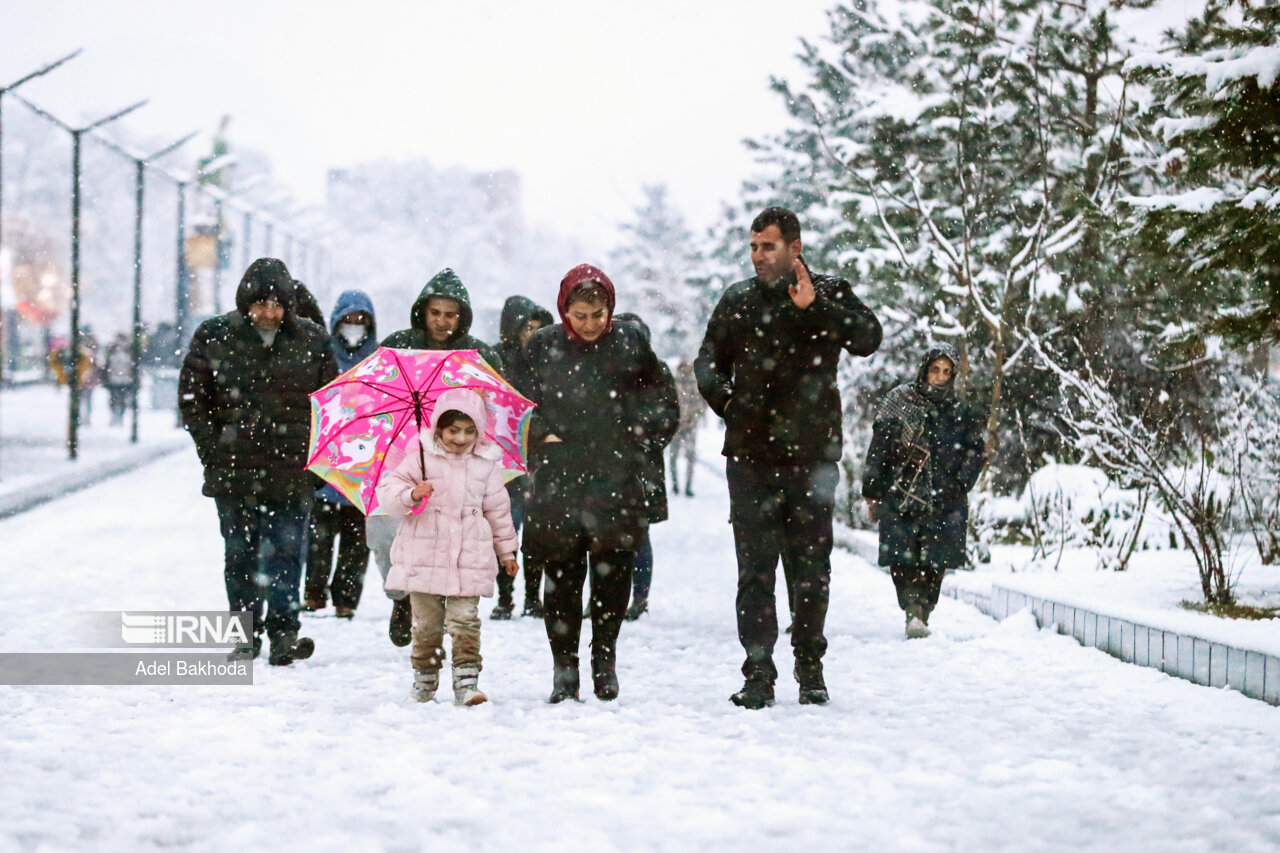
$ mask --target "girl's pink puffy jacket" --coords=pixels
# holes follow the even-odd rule
[[[447,391],[438,399],[431,418],[431,426],[409,442],[404,460],[376,486],[378,501],[387,514],[404,516],[391,549],[391,567],[384,588],[448,596],[493,596],[498,556],[514,556],[519,545],[500,468],[501,449],[484,438],[486,414],[483,401],[473,390],[457,389]],[[467,454],[449,453],[433,439],[437,416],[448,410],[461,411],[474,420],[481,437]],[[423,445],[426,479],[435,486],[421,514],[411,515],[414,503],[410,495],[415,485],[423,479],[418,443]]]

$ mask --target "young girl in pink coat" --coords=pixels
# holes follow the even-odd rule
[[[517,537],[500,468],[501,449],[485,438],[486,413],[482,396],[466,388],[443,392],[435,404],[430,426],[409,443],[404,460],[377,487],[378,501],[388,514],[404,516],[391,549],[391,569],[385,581],[386,590],[409,592],[413,614],[411,663],[415,672],[413,694],[418,702],[431,701],[438,689],[445,630],[451,635],[454,704],[472,706],[488,700],[478,688],[478,676],[481,671],[479,597],[493,597],[498,568],[495,553],[508,575],[517,574]]]

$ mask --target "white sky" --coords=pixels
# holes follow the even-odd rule
[[[695,228],[707,225],[752,169],[740,139],[774,132],[786,123],[784,108],[767,86],[771,72],[798,79],[798,38],[825,34],[824,10],[834,0],[653,0],[644,4],[561,0],[541,2],[389,2],[232,0],[210,3],[164,0],[0,0],[0,85],[82,45],[86,51],[72,63],[24,89],[24,95],[71,119],[98,117],[147,96],[152,102],[127,122],[137,131],[173,139],[195,128],[210,134],[224,112],[233,115],[232,140],[264,150],[273,158],[277,176],[304,202],[321,200],[326,168],[372,159],[425,157],[438,166],[518,170],[523,176],[528,218],[598,246],[611,243],[615,227],[641,199],[640,185],[664,180]]]

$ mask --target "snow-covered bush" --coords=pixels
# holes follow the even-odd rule
[[[1253,538],[1263,565],[1272,565],[1280,560],[1280,398],[1275,390],[1249,377],[1240,377],[1229,394],[1219,423],[1218,466],[1229,477],[1238,499],[1233,503],[1228,521],[1233,532],[1247,534]]]

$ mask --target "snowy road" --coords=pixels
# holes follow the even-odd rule
[[[549,707],[550,657],[540,623],[529,620],[484,624],[485,688],[493,702],[473,709],[410,703],[407,653],[386,640],[388,606],[373,573],[355,622],[308,617],[303,625],[318,643],[314,659],[283,670],[257,663],[253,687],[0,687],[0,850],[444,850],[970,850],[1256,851],[1280,849],[1280,710],[1224,691],[1206,689],[1114,661],[1019,618],[998,625],[963,605],[944,599],[930,640],[904,643],[889,578],[848,554],[836,554],[826,676],[834,701],[824,708],[798,706],[787,648],[779,651],[779,706],[758,713],[737,709],[726,700],[740,682],[733,610],[734,570],[724,482],[700,470],[697,499],[673,498],[673,520],[654,529],[657,564],[650,616],[624,627],[619,655],[620,701]],[[71,614],[87,610],[224,608],[220,540],[212,501],[200,497],[195,455],[187,452],[0,524],[5,619],[0,620],[0,652],[70,649],[65,627]]]

